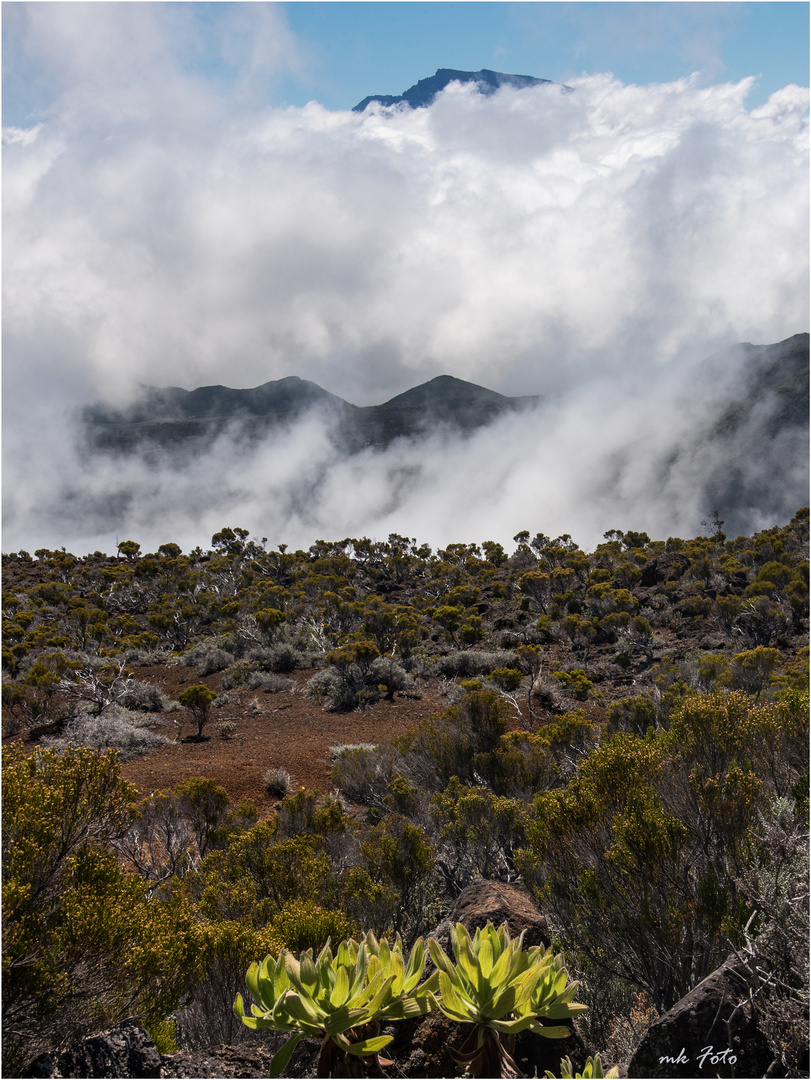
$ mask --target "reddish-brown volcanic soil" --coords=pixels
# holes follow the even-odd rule
[[[269,813],[277,801],[265,792],[262,776],[269,767],[284,767],[290,772],[294,785],[330,791],[331,747],[342,744],[379,743],[405,731],[422,718],[430,715],[447,705],[436,685],[419,687],[420,699],[396,695],[393,702],[382,701],[365,710],[346,713],[327,712],[303,694],[303,687],[313,672],[295,672],[292,676],[299,688],[292,692],[244,691],[237,704],[211,709],[210,718],[203,731],[203,742],[192,738],[197,729],[186,709],[166,713],[152,729],[174,740],[142,758],[122,764],[122,773],[144,797],[153,791],[171,788],[184,779],[199,776],[212,778],[227,790],[233,803],[250,799],[262,813]],[[201,677],[194,668],[181,666],[157,666],[132,669],[136,678],[156,684],[174,701],[185,686],[204,683],[217,692],[223,674]],[[217,722],[231,719],[238,729],[231,739],[223,740],[216,731]]]

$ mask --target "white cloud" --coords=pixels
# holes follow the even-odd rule
[[[249,386],[297,373],[358,404],[375,403],[444,371],[510,394],[562,395],[559,416],[547,408],[540,437],[519,421],[480,435],[472,445],[441,445],[433,458],[415,449],[333,469],[318,424],[238,468],[251,489],[229,496],[222,466],[200,463],[196,481],[211,483],[199,515],[169,473],[125,477],[138,495],[118,522],[139,539],[159,513],[199,543],[245,508],[260,532],[304,543],[308,529],[336,535],[391,528],[437,540],[446,531],[491,534],[494,515],[548,532],[638,525],[621,517],[638,507],[654,529],[688,531],[699,509],[686,500],[650,508],[651,477],[639,463],[605,499],[589,480],[641,427],[666,441],[686,437],[683,411],[673,397],[696,361],[734,341],[772,342],[808,327],[807,89],[787,86],[754,112],[745,110],[750,81],[702,87],[697,79],[644,87],[625,86],[606,74],[575,79],[572,94],[550,86],[483,97],[454,85],[427,111],[330,112],[313,103],[302,109],[258,108],[257,102],[292,43],[277,11],[264,5],[226,5],[235,20],[219,27],[228,47],[214,58],[181,4],[29,4],[18,37],[49,88],[51,108],[36,128],[9,131],[4,154],[4,307],[6,548],[43,534],[67,544],[95,532],[62,512],[62,495],[75,481],[68,422],[59,411],[97,398],[124,401],[138,384]],[[321,470],[318,506],[301,506],[293,492],[308,437]],[[381,511],[400,463],[422,478],[398,510]],[[108,462],[81,478],[102,500],[124,482]],[[454,486],[473,460],[476,499]],[[560,525],[537,520],[548,511]]]

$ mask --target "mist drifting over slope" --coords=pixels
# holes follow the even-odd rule
[[[470,86],[451,85],[428,110],[262,108],[251,81],[282,62],[285,28],[265,5],[234,5],[231,48],[251,51],[242,85],[218,91],[195,74],[183,5],[20,5],[13,29],[33,66],[48,65],[50,106],[41,124],[4,132],[4,550],[64,545],[79,553],[131,536],[148,549],[170,540],[193,547],[227,523],[297,547],[322,538],[403,533],[436,544],[459,540],[508,540],[520,529],[569,533],[589,547],[610,527],[646,529],[651,535],[694,535],[707,512],[702,437],[739,377],[740,358],[729,352],[708,374],[704,359],[735,342],[773,343],[808,328],[807,89],[788,85],[757,110],[745,108],[750,81],[702,87],[697,79],[636,88],[602,73],[573,80],[570,94],[553,85],[480,96]],[[541,395],[537,412],[504,418],[466,439],[436,435],[343,460],[335,457],[328,423],[319,413],[249,453],[235,431],[184,468],[81,455],[76,410],[98,399],[124,405],[141,384],[250,387],[295,373],[358,405],[380,402],[442,372],[512,395]],[[807,453],[792,443],[774,485],[790,517],[807,475]],[[751,510],[746,529],[771,525],[776,504]]]

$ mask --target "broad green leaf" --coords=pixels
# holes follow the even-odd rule
[[[516,977],[512,982],[503,987],[496,995],[493,1002],[493,1015],[502,1016],[506,1012],[518,1009],[528,1000],[537,980],[537,972],[531,969]]]
[[[393,979],[391,989],[394,997],[398,997],[403,992],[405,981],[405,966],[402,956],[395,952],[390,955],[389,964],[383,968],[384,971],[388,969]]]
[[[243,1025],[252,1030],[260,1030],[268,1028],[275,1028],[276,1026],[273,1021],[262,1017],[252,1017],[245,1016],[241,1017]]]
[[[334,987],[330,996],[330,1004],[335,1007],[340,1007],[346,1004],[349,996],[349,979],[347,971],[345,967],[342,966],[338,968]]]
[[[535,1022],[530,1025],[530,1030],[547,1038],[566,1038],[571,1036],[572,1032],[571,1028],[564,1026],[545,1026]]]
[[[464,947],[466,943],[472,950],[472,940],[464,924],[459,921],[451,935],[451,942],[454,950],[454,954],[458,963],[459,955],[459,949]],[[476,934],[479,935],[478,929]]]
[[[489,1026],[501,1033],[511,1035],[515,1035],[531,1027],[534,1021],[532,1016],[527,1016],[512,1020],[494,1020],[490,1022]]]
[[[377,993],[384,980],[382,972],[378,972],[374,979],[355,993],[350,992],[350,997],[348,1003],[349,1007],[365,1007]]]
[[[436,1003],[432,996],[427,996],[418,998],[402,998],[393,1002],[384,1010],[378,1013],[378,1019],[395,1020],[408,1019],[427,1014],[436,1008]]]
[[[530,998],[538,978],[538,972],[532,969],[530,969],[510,984],[516,988],[517,994],[513,1008],[521,1008]]]
[[[485,980],[489,980],[490,975],[492,971],[494,962],[492,941],[488,935],[481,943],[479,949],[478,960],[481,973]]]
[[[441,997],[437,999],[440,1011],[447,1017],[452,1020],[459,1023],[470,1023],[474,1022],[471,1018],[469,1011],[456,1008],[451,1005],[447,999]]]
[[[297,1021],[292,1019],[287,1009],[287,1003],[291,995],[295,993],[291,987],[277,1000],[271,1015],[274,1022],[278,1026],[280,1030],[289,1029],[296,1026]]]
[[[556,1003],[546,1008],[542,1014],[544,1018],[553,1019],[564,1019],[587,1010],[588,1006],[581,1003]]]
[[[317,988],[319,999],[328,1000],[334,987],[336,977],[336,973],[329,963],[318,964],[316,969],[319,977],[319,984]]]
[[[490,974],[489,981],[491,986],[497,986],[506,980],[512,957],[511,949],[508,948],[502,951],[495,961]]]
[[[364,948],[359,948],[354,968],[354,978],[350,980],[351,984],[350,995],[351,1000],[362,990],[365,981],[368,963],[368,951]]]
[[[270,1064],[270,1077],[274,1078],[280,1075],[288,1063],[298,1043],[303,1036],[303,1033],[297,1033],[292,1036],[273,1057]]]
[[[367,1007],[372,1015],[375,1015],[380,1008],[391,1002],[391,988],[394,981],[394,976],[388,976],[381,984],[378,990],[374,996],[368,1003]],[[381,977],[384,973],[380,972]]]
[[[374,1017],[369,1009],[350,1009],[343,1007],[326,1017],[323,1024],[323,1028],[327,1035],[333,1036],[348,1030],[357,1025],[361,1025],[370,1021]]]
[[[299,971],[299,977],[301,984],[308,992],[312,993],[319,984],[319,977],[318,972],[309,953],[305,952],[300,958]]]
[[[499,1019],[515,1009],[518,995],[518,989],[514,986],[507,986],[496,994],[488,1011],[489,1015],[494,1018]]]
[[[527,955],[523,952],[519,942],[511,942],[510,960],[504,981],[511,984],[520,974],[529,969],[530,965]]]
[[[355,1043],[351,1043],[347,1048],[348,1052],[356,1056],[363,1056],[377,1053],[394,1040],[392,1036],[379,1036]]]
[[[300,967],[299,962],[290,952],[286,951],[284,959],[286,972],[291,982],[294,986],[300,984],[300,978],[299,971]]]
[[[474,992],[478,995],[482,988],[482,976],[477,956],[469,939],[462,938],[459,942],[457,953],[457,969]]]
[[[287,989],[291,988],[290,980],[286,968],[286,960],[281,953],[276,964],[273,978],[274,1000],[277,1000]]]
[[[259,965],[253,962],[246,973],[246,984],[252,996],[256,1002],[261,1002],[263,995],[260,989],[258,980],[259,970]]]
[[[568,975],[565,969],[562,969],[553,976],[552,983],[552,990],[555,996],[561,994],[565,989],[567,981]]]
[[[430,954],[437,969],[443,972],[447,975],[455,982],[459,982],[455,966],[439,944],[433,939],[429,939],[428,945]]]
[[[439,991],[439,972],[435,970],[429,978],[412,992],[413,997],[429,994],[437,994]]]
[[[440,972],[439,978],[440,982],[441,997],[440,1006],[444,1011],[445,1007],[466,1016],[469,1022],[478,1022],[479,1014],[475,1004],[452,982],[445,972]]]
[[[320,1028],[326,1014],[316,1006],[313,1002],[294,992],[290,992],[284,999],[284,1007],[287,1014],[301,1023]]]
[[[405,986],[408,991],[413,987],[408,984],[414,979],[414,986],[424,970],[425,956],[425,949],[423,937],[419,937],[414,944],[410,955],[406,972]]]
[[[570,1001],[574,996],[579,986],[579,981],[574,981],[569,983],[559,996],[559,1000],[564,1001]]]

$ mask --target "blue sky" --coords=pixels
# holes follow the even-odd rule
[[[737,81],[752,74],[759,77],[746,102],[750,109],[764,103],[772,92],[790,83],[809,85],[809,5],[804,2],[747,3],[607,2],[375,2],[301,0],[282,4],[201,3],[158,6],[178,9],[176,49],[196,73],[219,85],[237,82],[244,76],[245,50],[251,45],[230,27],[224,48],[222,27],[240,7],[269,9],[278,44],[263,58],[264,77],[252,81],[255,106],[303,105],[313,99],[330,109],[349,109],[369,93],[397,94],[442,66],[472,71],[485,68],[564,81],[585,74],[611,72],[624,83],[665,83],[698,72],[703,83]],[[55,64],[37,63],[20,28],[23,3],[8,2],[3,5],[4,125],[26,126],[38,120],[54,96]],[[94,4],[97,9],[118,5]]]
[[[749,75],[761,76],[747,102],[754,107],[786,83],[809,84],[809,5],[805,3],[725,3],[431,2],[296,2],[283,4],[289,25],[301,43],[304,65],[300,83],[288,78],[280,89],[290,104],[304,104],[311,96],[331,109],[351,107],[369,93],[398,93],[442,66],[471,71],[486,68],[563,81],[579,75],[610,71],[625,83],[667,82],[700,71],[706,81],[737,81]]]

